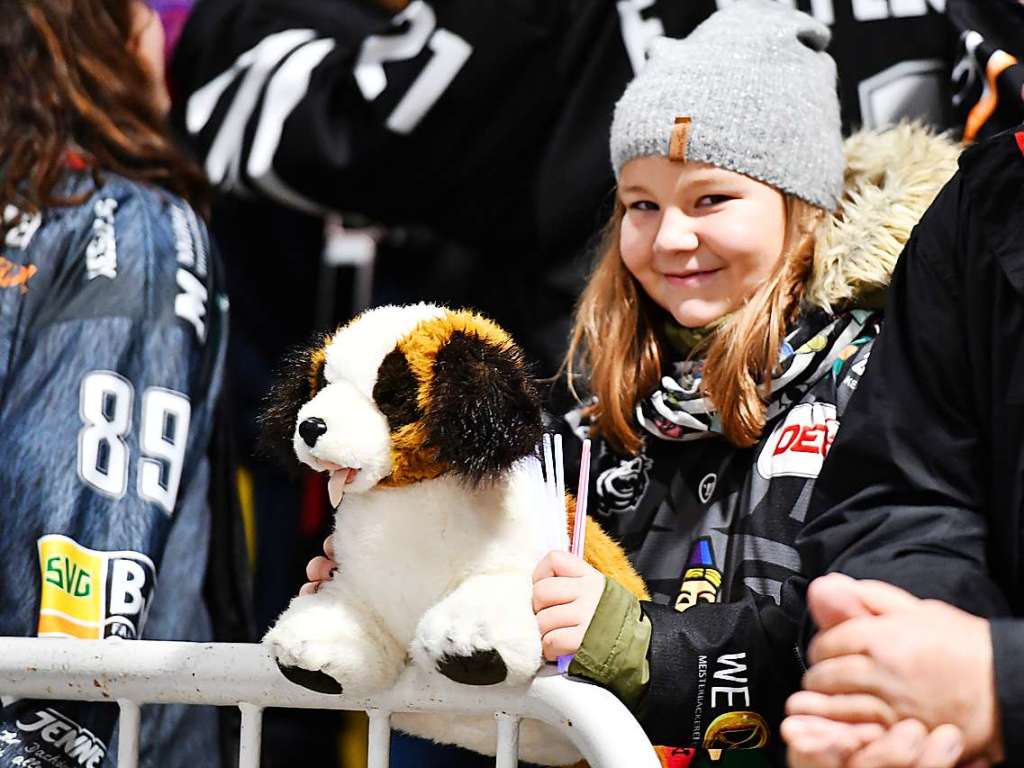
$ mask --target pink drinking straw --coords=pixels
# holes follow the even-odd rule
[[[576,500],[576,507],[573,534],[570,551],[574,555],[583,558],[586,530],[586,518],[588,498],[591,443],[589,439],[585,439],[583,443],[580,464],[579,482]],[[573,658],[572,654],[558,657],[557,668],[560,673],[565,674]]]

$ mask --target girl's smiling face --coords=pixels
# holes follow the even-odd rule
[[[701,328],[739,308],[773,272],[785,246],[786,212],[784,197],[778,190],[754,179],[704,163],[680,162],[657,156],[637,157],[622,166],[617,191],[625,209],[620,235],[620,252],[625,266],[640,283],[647,295],[684,327]]]

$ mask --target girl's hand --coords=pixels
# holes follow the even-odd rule
[[[541,560],[533,574],[533,607],[541,634],[544,658],[553,662],[560,656],[572,654],[578,650],[599,603],[605,587],[605,576],[578,557],[563,551],[552,551]]]
[[[300,587],[299,595],[313,594],[319,590],[324,582],[331,579],[338,566],[334,560],[334,552],[332,536],[328,536],[324,541],[323,548],[326,556],[318,556],[309,561],[306,570],[307,577],[311,581]]]

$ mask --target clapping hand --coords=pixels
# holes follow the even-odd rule
[[[943,768],[960,764],[966,758],[981,764],[1000,761],[1002,752],[994,685],[991,639],[988,622],[942,603],[919,599],[895,587],[879,582],[854,580],[836,573],[814,581],[808,592],[809,609],[820,631],[808,650],[812,666],[803,679],[804,690],[793,695],[787,703],[787,716],[781,732],[789,747],[790,764],[795,768],[872,768],[892,767]]]

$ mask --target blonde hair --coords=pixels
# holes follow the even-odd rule
[[[619,200],[604,231],[594,271],[578,303],[565,366],[570,390],[579,397],[575,380],[587,375],[589,393],[597,398],[586,410],[595,431],[620,452],[636,454],[642,445],[634,415],[636,405],[656,388],[662,372],[664,349],[659,327],[664,313],[649,297],[623,263],[618,240],[625,209]],[[740,448],[754,444],[763,431],[771,378],[788,325],[797,318],[805,288],[811,273],[817,228],[826,211],[790,195],[784,195],[786,232],[781,256],[773,273],[708,341],[702,383],[703,393],[716,407],[725,437]]]

